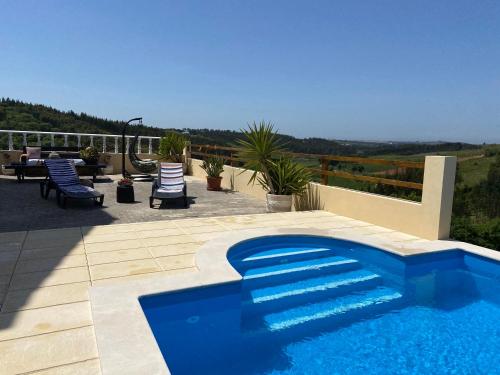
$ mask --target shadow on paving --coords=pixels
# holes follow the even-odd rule
[[[76,255],[83,262],[85,255],[81,227],[102,225],[200,217],[264,213],[266,203],[239,193],[225,191],[217,192],[208,192],[204,181],[187,178],[189,207],[185,209],[182,200],[172,201],[150,208],[148,199],[151,192],[151,182],[134,183],[136,203],[128,204],[120,204],[116,202],[116,181],[119,176],[113,176],[109,179],[102,178],[93,186],[105,195],[103,208],[95,206],[91,200],[69,201],[65,210],[57,206],[54,190],[50,194],[49,199],[45,200],[40,195],[39,178],[26,179],[24,183],[17,183],[16,179],[0,175],[0,332],[11,326],[19,311],[37,307],[35,292],[49,293],[42,298],[50,300],[56,298],[55,294],[62,293],[68,294],[70,303],[88,300],[88,271],[86,260],[84,265],[60,267],[62,261],[68,262],[68,255]],[[60,285],[50,295],[51,279],[56,275],[64,277],[67,272],[72,281],[68,284]],[[71,290],[79,284],[79,291]],[[42,307],[51,306],[50,301]],[[59,233],[62,229],[64,236]],[[51,305],[60,305],[55,302]]]

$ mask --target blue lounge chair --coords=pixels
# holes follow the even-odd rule
[[[164,200],[173,199],[178,199],[182,198],[184,201],[184,207],[188,206],[186,181],[184,180],[183,167],[182,163],[160,163],[158,170],[158,178],[154,180],[152,188],[152,193],[150,197],[150,207],[154,209],[154,199]]]
[[[95,204],[99,206],[103,205],[104,194],[97,192],[93,187],[92,181],[87,184],[82,183],[79,178],[73,161],[69,159],[46,159],[44,163],[48,171],[48,175],[45,181],[41,182],[40,187],[42,198],[47,199],[51,189],[56,189],[57,204],[65,209],[67,199],[93,199]]]

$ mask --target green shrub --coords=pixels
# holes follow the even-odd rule
[[[220,177],[220,174],[223,172],[224,168],[224,160],[222,157],[218,156],[213,156],[202,162],[201,168],[206,172],[208,177]]]
[[[179,163],[183,162],[182,158],[183,152],[187,142],[187,140],[182,134],[175,132],[167,132],[164,137],[161,138],[160,142],[158,155],[160,156],[160,160],[174,162]]]

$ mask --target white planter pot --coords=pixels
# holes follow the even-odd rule
[[[267,212],[290,212],[292,205],[292,195],[282,195],[266,194],[267,202]]]

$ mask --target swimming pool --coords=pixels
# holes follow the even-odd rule
[[[289,235],[257,238],[241,242],[230,249],[227,259],[243,277],[242,281],[188,290],[141,297],[140,302],[161,351],[172,374],[450,374],[500,374],[500,266],[498,262],[458,250],[403,257],[361,244],[324,237]]]

